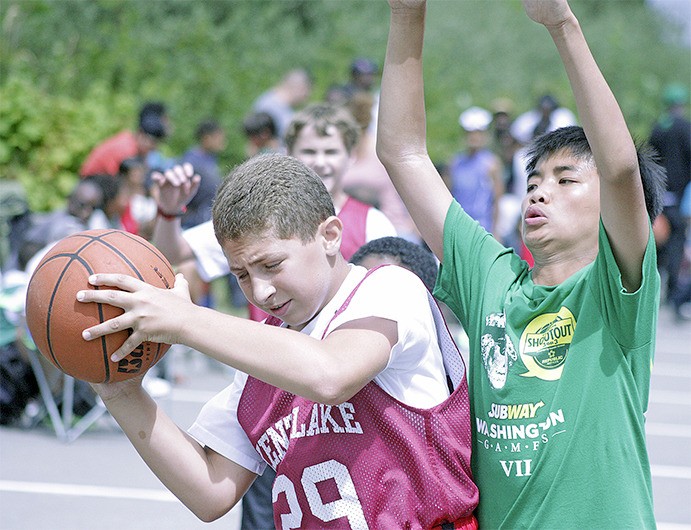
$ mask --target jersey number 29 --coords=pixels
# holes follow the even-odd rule
[[[321,521],[327,522],[346,517],[352,530],[367,530],[368,526],[350,474],[346,466],[334,460],[330,460],[325,462],[307,467],[303,470],[300,483],[312,515]],[[302,527],[303,512],[299,504],[295,486],[285,475],[278,475],[275,480],[272,491],[272,499],[275,503],[281,493],[285,493],[290,512],[280,516],[282,529],[294,529]],[[317,488],[317,484],[333,478],[341,498],[324,504]]]

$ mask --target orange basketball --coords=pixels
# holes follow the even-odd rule
[[[109,288],[90,286],[87,278],[94,273],[120,273],[133,276],[156,287],[172,288],[175,275],[170,264],[160,251],[143,238],[120,230],[102,229],[76,233],[61,240],[43,257],[33,274],[28,285],[26,304],[26,320],[32,338],[42,355],[63,372],[78,379],[94,383],[122,381],[145,372],[162,358],[170,345],[150,342],[143,343],[118,363],[111,362],[110,357],[123,343],[132,330],[124,330],[86,342],[81,335],[83,330],[122,314],[122,309],[105,304],[77,302],[76,295],[80,290]]]

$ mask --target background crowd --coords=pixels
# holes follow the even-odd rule
[[[196,123],[174,122],[168,102],[154,100],[142,102],[130,128],[94,142],[64,203],[50,211],[32,211],[26,190],[15,182],[1,181],[2,221],[1,272],[4,310],[1,317],[3,385],[0,389],[0,424],[20,424],[27,421],[24,405],[38,396],[29,370],[20,365],[14,346],[21,334],[19,298],[32,271],[44,253],[59,239],[77,231],[95,228],[119,228],[151,240],[157,216],[166,215],[157,204],[152,173],[164,171],[177,164],[190,163],[201,178],[200,187],[180,219],[183,230],[209,222],[215,192],[229,168],[222,163],[226,150],[242,151],[246,159],[260,153],[277,152],[293,154],[283,140],[296,114],[316,103],[346,111],[359,130],[359,138],[350,151],[350,159],[341,181],[344,193],[379,211],[389,220],[397,236],[427,251],[408,213],[375,152],[380,65],[368,57],[356,57],[339,80],[320,81],[319,86],[329,86],[323,93],[316,92],[314,74],[303,67],[288,69],[275,85],[260,87],[251,106],[233,122],[219,120],[217,116],[199,116]],[[578,123],[573,111],[552,92],[539,93],[532,109],[522,109],[509,97],[494,99],[485,107],[467,103],[458,116],[449,116],[457,125],[456,149],[438,155],[435,163],[453,196],[477,222],[530,263],[532,258],[520,237],[520,203],[526,192],[525,148],[535,137],[561,127]],[[688,118],[689,84],[669,84],[659,96],[659,118],[649,125],[648,139],[666,169],[668,178],[663,214],[654,223],[659,268],[663,281],[662,304],[670,304],[680,325],[689,325],[691,314],[691,124]],[[193,293],[196,303],[252,317],[251,310],[232,275],[210,281],[199,280]],[[178,128],[188,128],[195,141],[177,154],[165,143]],[[177,375],[163,366],[157,374],[175,384]],[[180,270],[194,276],[194,264],[180,264]],[[87,411],[93,397],[84,389],[84,407]],[[229,138],[240,138],[243,146],[229,145]],[[462,346],[464,338],[461,330],[456,338]]]

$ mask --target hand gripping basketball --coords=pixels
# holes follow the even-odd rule
[[[123,309],[104,303],[79,303],[76,297],[79,290],[103,290],[111,287],[89,285],[88,278],[98,272],[132,276],[147,284],[166,289],[173,287],[174,275],[172,267],[158,249],[142,238],[124,231],[107,229],[79,232],[60,240],[42,259],[32,276],[28,286],[26,304],[26,322],[32,338],[42,355],[63,372],[76,378],[94,383],[122,381],[144,373],[161,359],[170,345],[146,340],[134,343],[123,358],[115,363],[110,356],[118,350],[129,337],[130,330],[124,328],[91,341],[83,340],[82,331],[121,315]]]

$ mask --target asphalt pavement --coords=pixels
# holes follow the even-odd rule
[[[0,530],[137,530],[212,529],[239,530],[240,509],[236,508],[215,523],[202,523],[167,491],[140,459],[123,434],[106,413],[98,417],[90,427],[70,441],[60,440],[48,420],[33,428],[0,428]],[[656,518],[660,529],[691,529],[691,322],[678,323],[664,306],[661,310],[647,424],[647,430],[652,471]],[[189,426],[203,403],[229,382],[231,375],[229,371],[194,352],[179,351],[170,356],[179,380],[158,400],[181,427]]]

